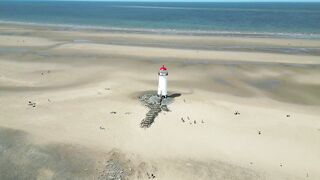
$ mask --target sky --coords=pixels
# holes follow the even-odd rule
[[[198,1],[205,2],[244,2],[242,1],[249,2],[267,2],[265,1],[272,2],[305,2],[320,2],[320,0],[79,0],[82,1],[143,1],[160,2],[164,2],[162,1],[171,2],[175,2],[179,1],[184,2],[200,2]],[[76,0],[72,0],[74,1]]]
[[[320,0],[48,0],[51,1],[110,1],[117,2],[115,1],[121,2],[125,1],[126,2],[320,2]],[[19,0],[22,1],[33,1],[31,0]],[[43,1],[41,0],[32,0],[35,1]],[[47,0],[42,0],[45,1],[49,1]],[[4,1],[2,0],[0,0],[0,1]]]
[[[22,1],[110,1],[117,2],[115,1],[136,2],[174,2],[320,2],[320,0],[19,0]],[[9,1],[7,0],[0,0],[1,1]]]
[[[242,1],[249,2],[267,2],[265,1],[272,2],[305,2],[320,2],[320,0],[79,0],[82,1],[143,1],[160,2],[164,1],[169,2],[175,2],[179,1],[184,2],[200,2],[198,1],[205,2],[203,1],[208,2],[244,2]],[[71,1],[75,1],[77,0],[73,0]]]
[[[115,1],[138,2],[147,2],[145,1],[152,2],[320,2],[320,0],[70,0],[73,1]],[[52,0],[55,1],[62,1],[60,0]]]

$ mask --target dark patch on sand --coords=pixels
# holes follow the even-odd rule
[[[102,180],[117,180],[130,179],[129,177],[133,176],[135,172],[133,168],[133,164],[130,159],[127,159],[126,156],[119,151],[115,150],[113,150],[107,154],[106,161],[101,164],[99,168],[100,170],[97,179]]]
[[[29,134],[24,131],[0,127],[0,180],[40,179],[63,180],[71,180],[75,179],[82,180],[91,180],[95,179],[104,180],[127,180],[134,176],[138,177],[146,177],[148,172],[156,173],[155,171],[151,171],[148,163],[141,161],[134,162],[132,159],[126,157],[126,155],[117,150],[113,149],[106,154],[93,151],[79,145],[61,144],[33,144],[28,138]]]
[[[211,92],[226,94],[234,96],[246,98],[253,97],[259,97],[263,94],[274,101],[303,105],[320,105],[320,87],[319,82],[315,81],[305,82],[296,78],[317,77],[320,70],[320,66],[318,65],[295,64],[273,63],[266,64],[264,63],[260,63],[242,62],[238,64],[232,64],[212,62],[210,64],[204,65],[198,64],[192,67],[188,66],[181,70],[192,71],[192,69],[201,68],[204,74],[199,73],[197,79],[191,79],[170,80],[170,84],[176,88],[191,89],[189,90],[198,89],[205,90]],[[149,84],[154,84],[154,81],[149,80],[145,80],[142,82]]]
[[[83,147],[65,144],[55,144],[39,145],[31,143],[27,138],[28,134],[23,131],[5,128],[0,128],[0,174],[1,180],[26,179],[57,179],[61,180],[66,179],[92,179],[95,173],[95,161],[92,153]]]
[[[188,159],[160,159],[155,162],[147,161],[142,159],[137,155],[130,155],[130,157],[117,150],[112,150],[102,156],[98,155],[87,149],[80,146],[61,144],[54,144],[42,145],[34,144],[28,140],[28,134],[23,131],[5,128],[0,128],[0,180],[39,179],[68,180],[79,179],[83,180],[87,179],[112,180],[143,179],[157,179],[165,176],[168,168],[172,172],[176,173],[176,177],[188,179],[221,179],[230,180],[235,179],[242,180],[265,179],[263,174],[250,169],[214,160],[203,161],[199,161]]]

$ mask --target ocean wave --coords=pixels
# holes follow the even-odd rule
[[[188,35],[209,36],[221,36],[244,37],[253,37],[268,38],[273,37],[280,38],[303,39],[320,39],[320,34],[316,33],[303,33],[269,32],[255,32],[233,31],[225,31],[203,30],[195,30],[187,29],[183,30],[179,29],[163,29],[141,28],[127,28],[119,27],[97,26],[85,25],[65,24],[43,23],[28,22],[16,21],[10,21],[0,20],[0,24],[24,25],[34,26],[58,28],[64,30],[81,30],[81,29],[85,30],[106,31],[113,32],[136,33],[162,34]]]
[[[268,9],[248,8],[215,8],[195,7],[179,7],[159,6],[123,6],[117,5],[119,6],[110,6],[108,7],[121,8],[126,8],[145,9],[157,9],[176,10],[193,10],[216,11],[220,11],[225,12],[223,11],[238,12],[268,12],[273,13],[277,12],[284,13],[315,13],[320,14],[320,11],[318,10],[298,10],[294,9],[290,10],[286,9]]]

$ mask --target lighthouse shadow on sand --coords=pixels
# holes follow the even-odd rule
[[[168,98],[174,98],[182,96],[181,95],[181,93],[174,93],[170,95],[168,95]]]

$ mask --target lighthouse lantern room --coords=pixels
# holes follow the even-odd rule
[[[168,69],[163,65],[160,69],[158,74],[159,76],[158,92],[158,96],[162,98],[166,98],[167,96],[167,83]]]

